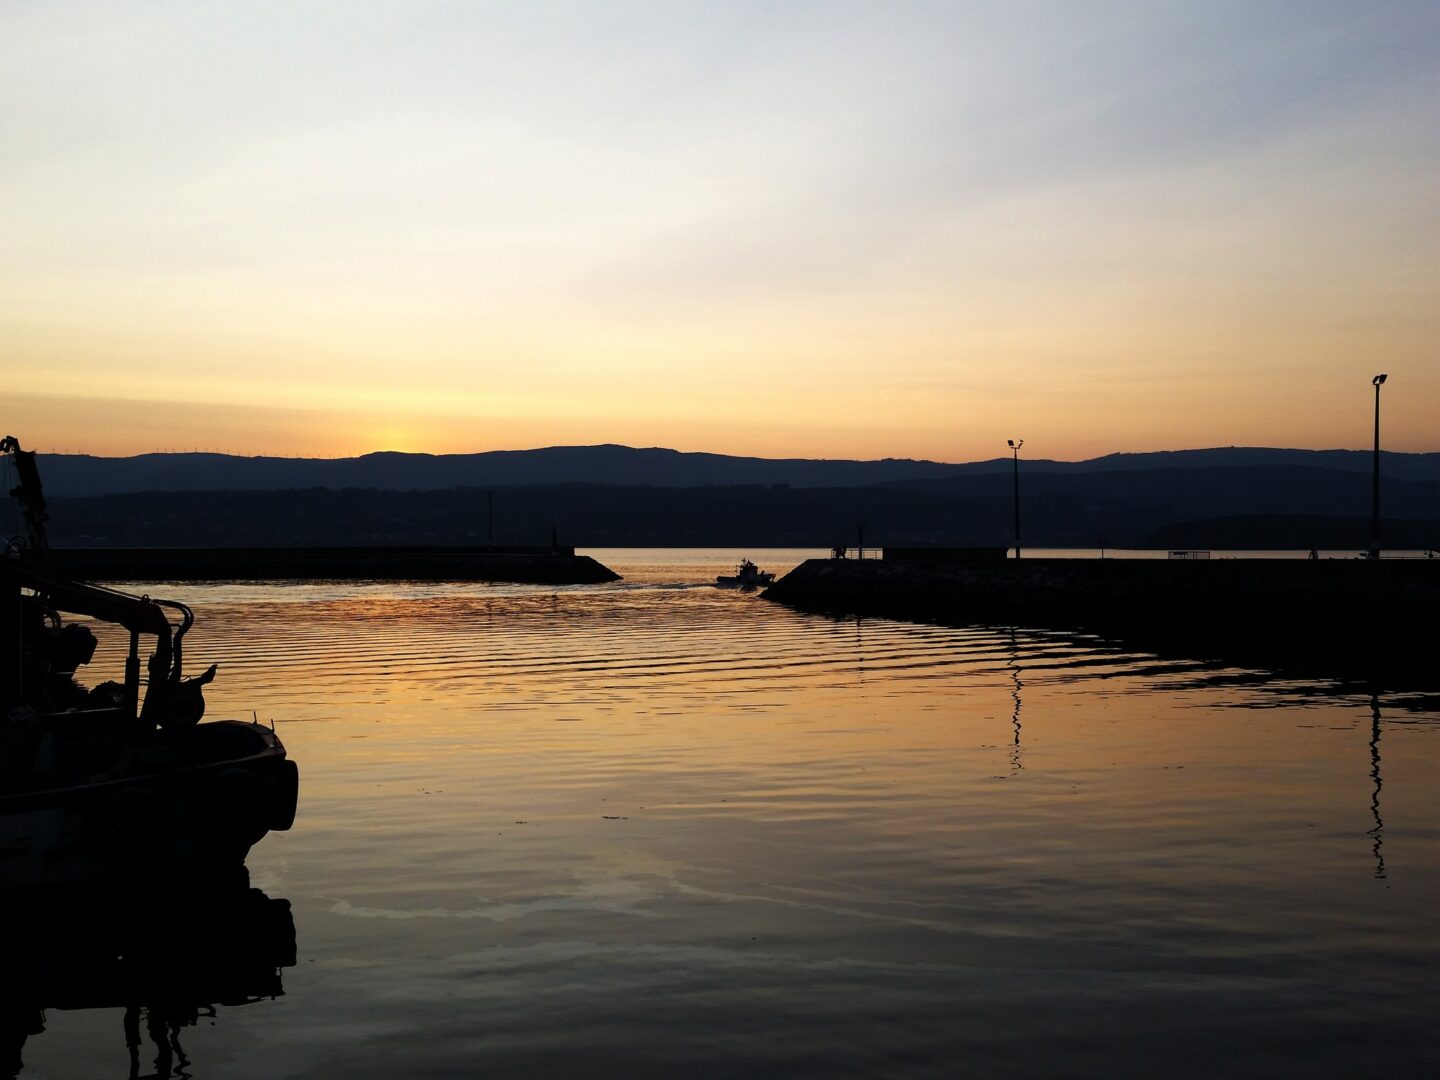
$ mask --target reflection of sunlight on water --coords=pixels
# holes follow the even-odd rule
[[[614,913],[644,917],[650,914],[640,905],[655,898],[655,893],[628,879],[614,879],[603,883],[593,883],[580,891],[563,895],[538,898],[522,902],[498,903],[481,902],[473,907],[462,909],[428,908],[385,909],[359,906],[347,900],[338,900],[331,909],[334,914],[361,918],[408,919],[485,919],[497,922],[505,922],[549,911],[585,911]]]
[[[1023,628],[961,628],[805,615],[707,584],[742,554],[782,571],[786,552],[632,553],[620,584],[563,588],[416,583],[182,586],[175,592],[199,609],[187,661],[221,664],[210,714],[274,717],[303,775],[296,830],[267,838],[250,858],[256,879],[292,898],[307,954],[270,1024],[275,1051],[246,1048],[253,1075],[347,1030],[349,1076],[386,1075],[388,1044],[437,1075],[486,1063],[585,1069],[567,1045],[606,1046],[617,1068],[679,1071],[718,1061],[798,1074],[883,1073],[917,1055],[948,1076],[960,1054],[992,1075],[1150,1075],[1175,1053],[1283,1066],[1266,1047],[1296,1047],[1310,1073],[1355,1071],[1360,1059],[1335,1041],[1336,1007],[1385,1026],[1393,1046],[1425,1049],[1417,1002],[1436,952],[1428,903],[1440,888],[1440,853],[1430,825],[1440,810],[1434,702],[1379,699],[1374,721],[1368,692],[1137,652],[1092,638]],[[1007,1011],[1028,1005],[1023,1046],[1005,1034]],[[1380,747],[1384,750],[1384,863],[1380,863]]]

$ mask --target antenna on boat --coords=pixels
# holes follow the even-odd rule
[[[49,547],[45,526],[48,516],[34,451],[24,451],[15,436],[7,435],[0,439],[0,453],[11,457],[18,481],[17,486],[8,493],[19,503],[26,524],[30,545],[36,557],[43,561],[47,559]]]

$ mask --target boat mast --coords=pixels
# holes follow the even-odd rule
[[[26,523],[30,548],[36,560],[42,563],[47,561],[49,546],[45,528],[48,514],[36,460],[36,452],[24,451],[14,435],[6,435],[0,441],[0,454],[9,453],[13,456],[19,483],[9,493],[20,505]]]

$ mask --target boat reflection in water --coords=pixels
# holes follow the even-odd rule
[[[282,996],[281,970],[295,964],[295,931],[288,900],[271,898],[245,884],[243,877],[235,885],[157,902],[154,890],[135,880],[116,880],[101,895],[89,888],[40,898],[0,899],[0,915],[7,930],[0,942],[0,970],[6,972],[0,990],[0,1077],[15,1077],[22,1068],[25,1043],[45,1031],[47,1010],[123,1008],[123,1041],[129,1053],[129,1075],[181,1076],[190,1063],[181,1044],[181,1032],[202,1017],[215,1017],[217,1006],[237,1006]],[[153,1070],[142,1070],[141,1060],[153,1053]]]

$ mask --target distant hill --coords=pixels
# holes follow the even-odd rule
[[[54,542],[75,545],[188,545],[484,542],[488,534],[486,490],[496,492],[496,543],[547,543],[554,527],[564,543],[578,545],[799,545],[852,544],[861,521],[869,544],[1009,544],[1012,531],[1012,461],[1006,458],[961,464],[906,460],[854,461],[750,458],[602,445],[443,456],[387,453],[332,460],[169,454],[126,458],[44,455],[39,463],[51,504]],[[1272,546],[1302,549],[1331,535],[1354,547],[1354,522],[1369,520],[1371,456],[1364,452],[1222,447],[1208,450],[1112,455],[1084,462],[1021,461],[1022,540],[1031,546],[1204,546]],[[1440,521],[1440,454],[1386,454],[1381,508],[1387,521]]]
[[[1250,447],[1217,448],[1139,453],[1118,453],[1079,462],[1045,462],[1048,471],[1075,472],[1107,472],[1181,468],[1289,466],[1334,470],[1369,474],[1372,469],[1372,450],[1316,450]],[[1440,480],[1440,453],[1397,453],[1381,451],[1382,474],[1396,478],[1414,480]],[[1009,459],[1001,459],[1004,464],[1009,464]]]
[[[819,488],[761,485],[676,487],[569,484],[494,488],[495,542],[505,544],[547,543],[554,527],[562,543],[581,546],[827,546],[854,543],[861,522],[869,545],[963,544],[1008,545],[1013,531],[1011,476],[996,473],[894,484]],[[1337,469],[1264,467],[1176,468],[1088,474],[1026,473],[1022,487],[1022,536],[1026,546],[1156,546],[1226,547],[1208,540],[1210,520],[1269,514],[1262,539],[1253,529],[1242,546],[1304,548],[1317,541],[1316,518],[1368,521],[1370,476]],[[469,488],[405,492],[317,488],[287,490],[96,496],[52,499],[52,538],[58,546],[484,543],[489,529],[487,489]],[[1440,519],[1440,484],[1387,479],[1384,490],[1386,519]],[[1186,522],[1197,524],[1182,534],[1162,531]]]
[[[253,458],[211,454],[151,454],[125,458],[103,458],[84,455],[42,455],[39,461],[47,491],[61,497],[141,491],[199,491],[369,488],[398,491],[430,491],[461,487],[488,487],[572,483],[689,487],[747,484],[786,484],[802,487],[860,486],[890,480],[946,476],[956,467],[936,462],[895,459],[872,461],[750,458],[652,448],[605,445],[446,455],[383,452],[342,459]]]
[[[1368,514],[1371,496],[1370,472],[1280,464],[1169,467],[1104,471],[1054,471],[1039,463],[1022,471],[1022,502],[1037,508],[1060,496],[1080,502],[1097,521],[1116,513],[1129,522],[1151,519],[1157,523],[1245,514]],[[1425,518],[1440,516],[1440,479],[1408,480],[1386,475],[1383,486],[1383,511],[1389,516]],[[1012,483],[1009,473],[894,482],[887,485],[949,498],[1009,497]]]
[[[591,485],[534,485],[494,491],[494,541],[498,544],[546,544],[553,534],[561,544],[580,546],[828,546],[856,543],[857,522],[866,522],[867,542],[939,543],[958,530],[1002,544],[1009,502],[981,500],[973,505],[922,493],[882,488],[787,488],[768,486],[717,486],[698,488]],[[489,500],[482,488],[420,492],[315,489],[262,492],[199,492],[158,499],[118,495],[52,500],[51,540],[58,547],[107,546],[237,546],[487,543]]]
[[[201,453],[151,454],[120,458],[43,454],[39,461],[47,493],[58,498],[133,492],[279,490],[316,488],[415,491],[553,484],[641,485],[672,488],[780,484],[806,488],[834,488],[1008,475],[1012,466],[1010,457],[960,464],[905,459],[858,460],[772,459],[605,445],[443,455],[386,452],[341,459],[254,457]],[[1025,476],[1147,472],[1163,469],[1291,467],[1367,475],[1372,461],[1368,451],[1233,448],[1118,454],[1077,462],[1021,459]],[[1382,454],[1382,468],[1387,477],[1415,482],[1440,480],[1440,454]]]
[[[1371,525],[1370,518],[1311,515],[1258,514],[1173,523],[1152,532],[1143,545],[1148,548],[1165,549],[1263,550],[1270,549],[1301,550],[1313,546],[1323,550],[1363,552],[1369,548]],[[1440,548],[1440,518],[1424,520],[1386,520],[1382,526],[1382,539],[1386,548],[1423,551]]]

